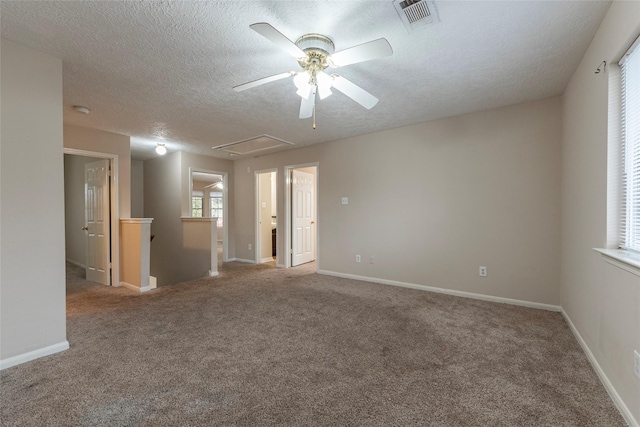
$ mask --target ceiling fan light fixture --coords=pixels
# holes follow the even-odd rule
[[[235,91],[241,91],[284,78],[292,76],[298,95],[302,98],[300,108],[299,119],[314,117],[314,126],[315,130],[315,115],[316,93],[321,100],[332,94],[332,87],[364,107],[369,109],[376,105],[378,99],[362,88],[342,77],[325,73],[326,68],[335,68],[363,62],[392,55],[393,51],[388,41],[383,38],[374,40],[336,52],[334,42],[326,36],[319,34],[306,34],[302,36],[294,43],[268,23],[262,22],[250,25],[250,28],[275,44],[295,58],[302,69],[301,71],[291,71],[245,83],[234,87]],[[427,0],[406,0],[405,4],[418,2]]]
[[[324,99],[332,94],[331,89],[333,82],[331,77],[323,71],[316,74],[316,81],[318,89],[318,94],[321,100]]]
[[[167,151],[165,144],[161,143],[158,143],[155,149],[156,153],[160,155],[165,155]]]
[[[293,80],[296,87],[299,88],[303,87],[309,84],[310,74],[306,71],[301,71],[303,72],[298,72],[295,76]]]

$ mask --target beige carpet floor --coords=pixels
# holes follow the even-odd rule
[[[560,314],[556,313],[318,275],[312,265],[287,270],[261,265],[223,264],[220,276],[164,287],[144,294],[87,283],[71,268],[67,301],[69,350],[0,372],[0,425],[6,426],[231,426],[620,426],[624,423]]]

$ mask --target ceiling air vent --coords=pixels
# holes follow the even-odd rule
[[[212,148],[216,150],[221,150],[229,153],[233,155],[242,155],[251,154],[262,151],[294,145],[293,143],[264,134],[259,136],[239,141],[217,146]]]
[[[432,0],[394,0],[393,4],[407,31],[410,33],[429,24],[435,23],[440,21],[438,14],[437,8]]]

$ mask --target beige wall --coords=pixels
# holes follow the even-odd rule
[[[62,105],[62,64],[60,60],[1,39],[1,115],[0,186],[1,196],[0,215],[2,219],[0,227],[0,360],[7,364],[7,359],[38,351],[58,351],[66,348],[64,241],[64,201]]]
[[[144,215],[144,184],[143,180],[144,174],[143,170],[144,166],[144,162],[140,160],[131,160],[131,218],[142,218]]]
[[[118,160],[119,210],[119,214],[120,218],[127,218],[131,217],[131,164],[130,137],[113,133],[74,126],[64,125],[64,147],[70,149],[84,150],[93,152],[117,155]]]
[[[192,168],[196,170],[215,172],[222,174],[227,173],[227,188],[223,191],[227,191],[227,214],[228,218],[223,219],[229,228],[228,251],[230,255],[234,254],[235,248],[235,241],[233,233],[234,204],[235,196],[234,191],[228,191],[234,186],[234,166],[233,161],[194,154],[193,153],[182,153],[181,165],[182,169],[181,179],[182,199],[181,198],[183,216],[190,216],[189,184],[189,169]],[[220,236],[219,240],[224,239]]]
[[[144,172],[145,191],[144,196],[144,217],[153,219],[151,226],[151,234],[155,236],[151,243],[150,275],[158,278],[158,285],[170,284],[179,281],[180,272],[175,262],[176,250],[182,246],[181,203],[181,182],[180,177],[182,152],[175,152],[153,159],[145,161]]]
[[[151,244],[151,275],[157,277],[159,286],[170,284],[202,276],[202,272],[194,268],[193,260],[184,241],[182,216],[190,216],[189,183],[189,168],[224,173],[229,173],[229,182],[233,182],[233,167],[231,161],[181,152],[176,152],[145,161],[144,168],[144,217],[154,218],[150,232],[156,236]],[[233,216],[233,194],[229,193],[229,216]],[[233,238],[231,233],[228,246],[232,247]]]
[[[579,67],[573,76],[563,97],[562,206],[562,251],[561,304],[611,382],[635,418],[640,422],[640,380],[633,375],[633,349],[640,351],[640,281],[638,277],[605,263],[592,248],[605,246],[607,241],[607,148],[608,80],[610,72],[595,74],[595,69],[604,60],[609,64],[615,64],[640,32],[640,2],[621,2],[615,1],[610,8]]]
[[[85,181],[84,172],[84,167],[86,163],[95,161],[100,159],[75,155],[64,154],[64,189],[65,211],[65,258],[73,263],[84,266],[86,262],[86,247],[87,237],[86,232],[81,229],[85,225],[85,214],[84,185]]]
[[[278,167],[282,179],[284,166],[318,162],[319,194],[319,269],[329,271],[549,304],[559,304],[560,183],[561,110],[558,97],[410,126],[235,162],[236,257],[246,259],[255,259],[246,246],[254,241],[255,189],[252,171]],[[284,180],[278,179],[278,216],[283,217]],[[355,264],[355,254],[361,254],[365,261],[372,254],[376,262]],[[488,266],[488,278],[478,277],[479,265]],[[278,254],[283,253],[284,232],[280,230]],[[349,196],[349,205],[341,205],[341,196]]]

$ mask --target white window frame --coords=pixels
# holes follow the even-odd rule
[[[192,193],[190,208],[191,212],[191,217],[197,218],[201,218],[204,217],[205,209],[204,196],[204,192],[200,190],[193,190]],[[195,214],[194,216],[194,211],[199,208],[194,208],[194,202],[196,199],[200,200],[201,206],[199,209],[201,211],[201,215],[196,216]]]
[[[620,70],[620,153],[621,157],[620,178],[621,191],[620,196],[619,249],[632,251],[640,254],[640,36],[632,45],[619,62]]]

